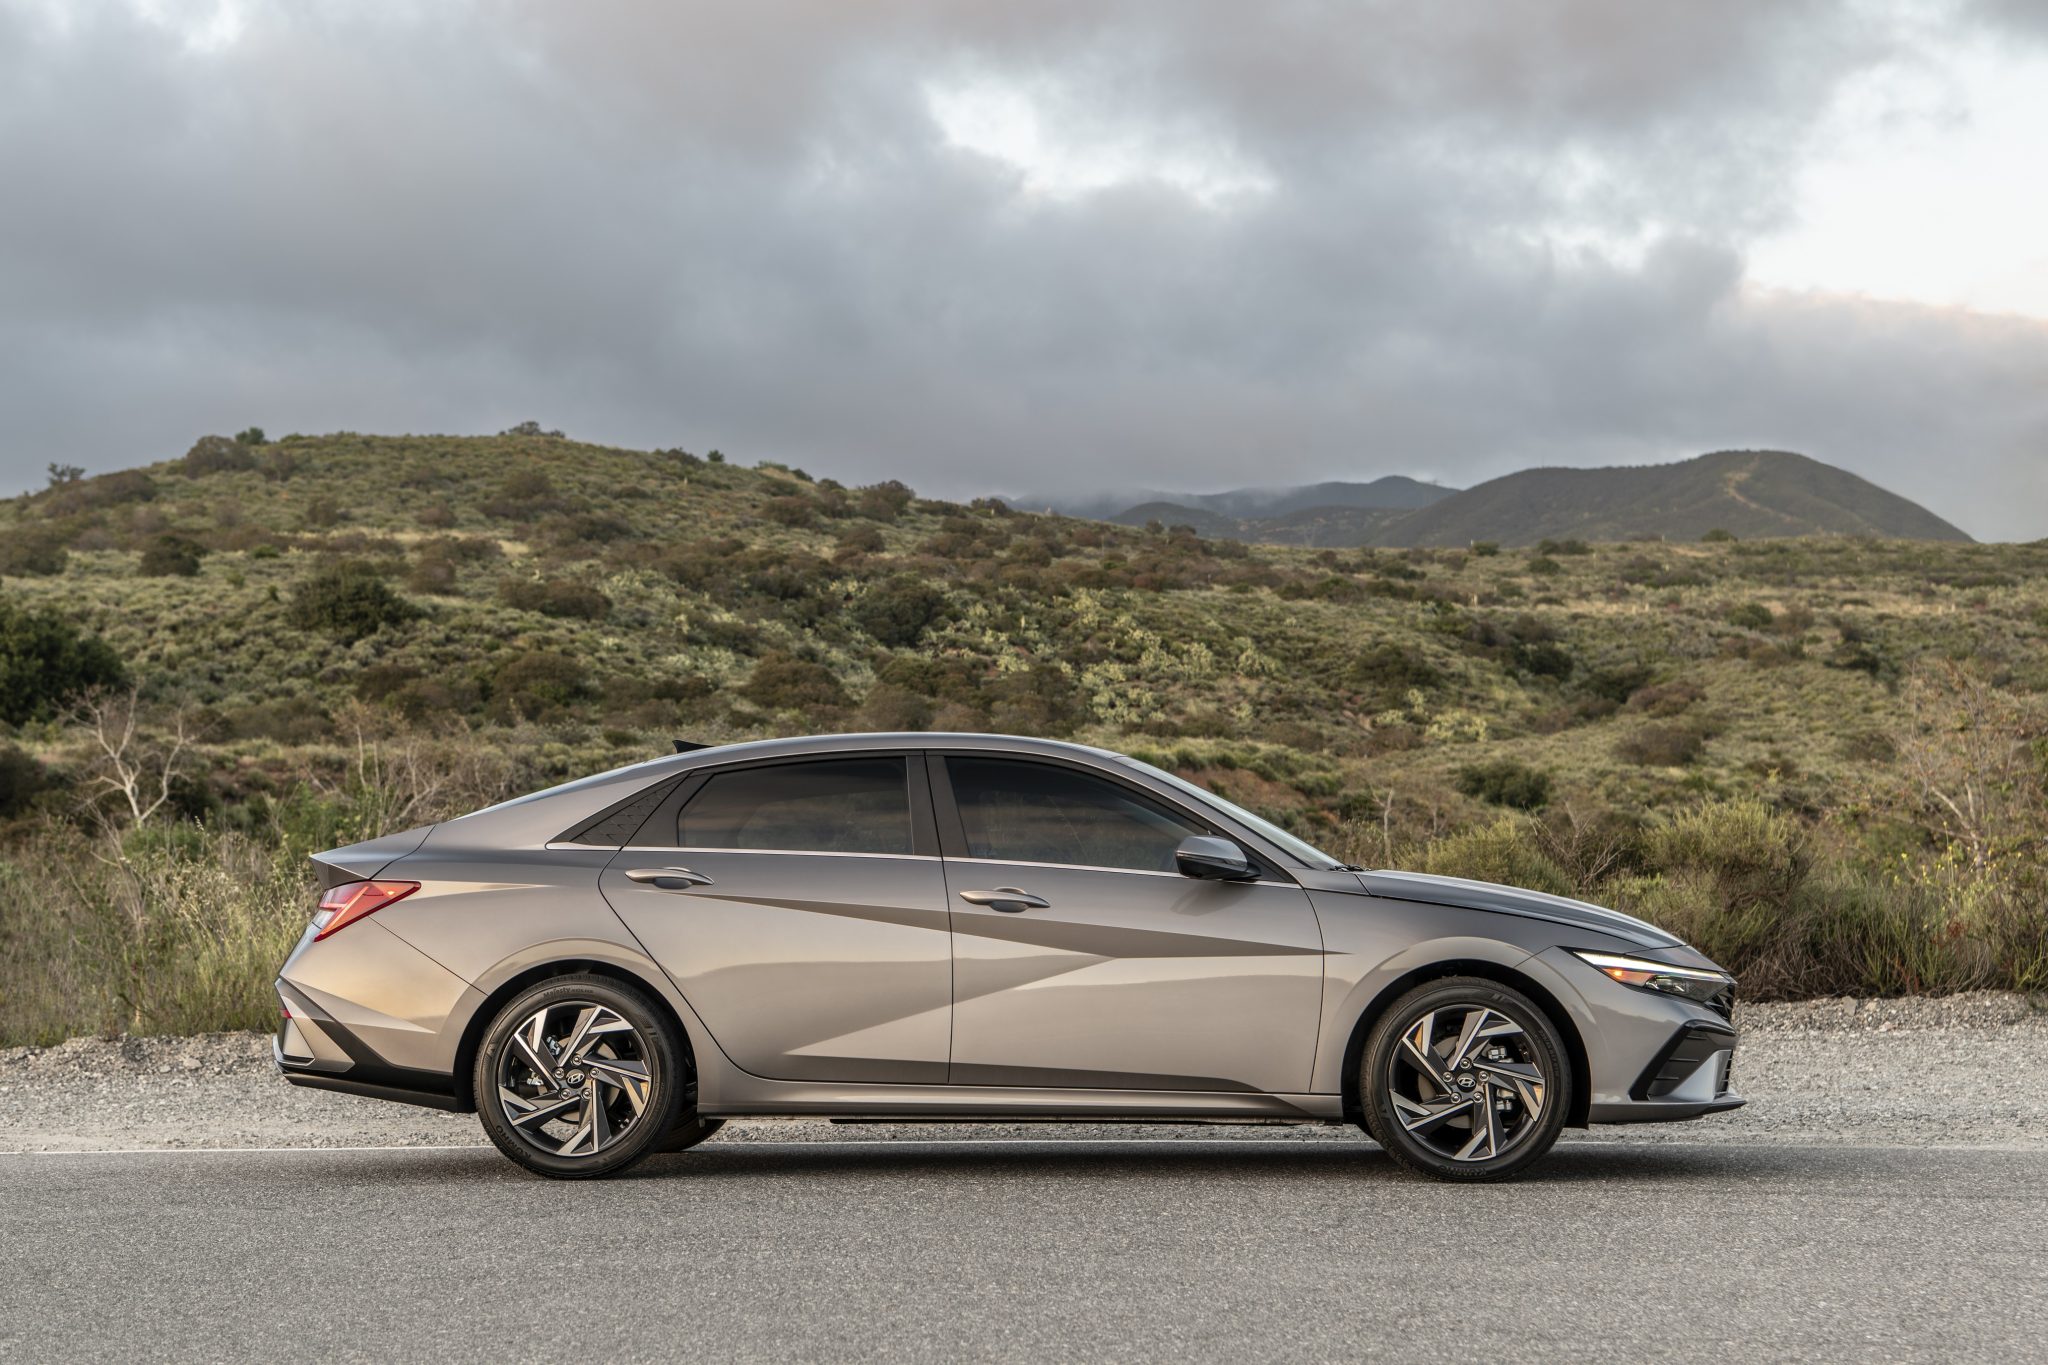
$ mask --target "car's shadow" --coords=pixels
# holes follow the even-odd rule
[[[759,1180],[793,1176],[820,1182],[918,1176],[947,1181],[1049,1176],[1136,1181],[1204,1176],[1239,1183],[1283,1184],[1296,1181],[1408,1183],[1418,1181],[1368,1140],[1222,1140],[966,1139],[954,1141],[882,1138],[838,1141],[713,1141],[688,1152],[654,1157],[606,1183]],[[1856,1149],[1765,1145],[1598,1142],[1564,1142],[1512,1181],[1512,1185],[1552,1185],[1625,1180],[1715,1183],[1791,1177],[1810,1179],[1843,1169]],[[434,1149],[350,1153],[346,1166],[350,1178],[400,1184],[466,1181],[537,1181],[488,1147],[469,1151]]]
[[[1047,1140],[906,1141],[708,1144],[690,1152],[653,1159],[640,1168],[645,1178],[914,1173],[942,1176],[1090,1175],[1137,1179],[1207,1175],[1238,1180],[1284,1181],[1297,1178],[1410,1180],[1414,1178],[1370,1141],[1201,1140],[1101,1141],[1080,1138]],[[1691,1178],[1801,1171],[1815,1165],[1810,1148],[1654,1145],[1633,1146],[1606,1142],[1561,1145],[1519,1177],[1519,1181],[1548,1183],[1621,1178]]]

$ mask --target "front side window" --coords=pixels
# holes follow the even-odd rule
[[[1176,848],[1187,836],[1211,832],[1180,814],[1115,782],[1061,766],[1012,760],[948,756],[946,766],[963,827],[968,857],[1172,873]]]
[[[906,762],[902,757],[863,757],[780,764],[714,774],[687,803],[679,815],[676,846],[686,848],[910,855],[913,850]]]

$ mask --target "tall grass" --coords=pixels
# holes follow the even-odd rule
[[[51,819],[0,849],[0,1045],[47,1044],[78,1034],[176,1034],[273,1027],[278,1006],[270,983],[311,917],[316,889],[307,854],[442,818],[498,800],[529,776],[503,757],[472,743],[414,741],[392,744],[359,741],[331,781],[303,783],[234,828],[193,822],[120,830],[100,822]]]
[[[312,906],[312,881],[307,864],[281,841],[190,826],[107,842],[90,857],[79,856],[77,831],[48,831],[0,862],[0,957],[12,965],[0,978],[0,1042],[45,1044],[83,1033],[182,1034],[227,1029],[263,1029],[274,1024],[276,1005],[269,983],[305,926]]]

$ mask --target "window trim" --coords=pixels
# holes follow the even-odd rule
[[[598,812],[557,835],[546,844],[547,848],[566,847],[596,849],[629,847],[642,829],[646,828],[648,820],[660,814],[673,790],[665,794],[663,799],[627,838],[619,843],[588,842],[585,836],[629,806],[638,802],[660,788],[686,780],[674,773],[636,789],[631,794],[609,804]]]
[[[927,762],[923,751],[901,748],[880,748],[871,750],[822,751],[724,763],[692,769],[647,820],[625,848],[672,852],[695,851],[807,856],[828,854],[826,850],[714,849],[708,846],[682,846],[676,842],[682,811],[714,776],[793,765],[894,758],[904,763],[911,830],[911,850],[907,853],[838,853],[829,856],[884,857],[936,857],[940,855]],[[669,836],[663,843],[650,842],[664,832]]]
[[[1243,849],[1260,875],[1251,882],[1277,882],[1298,886],[1298,880],[1253,840],[1175,798],[1113,771],[1060,757],[995,749],[935,749],[928,752],[928,775],[933,803],[937,812],[940,850],[947,861],[1127,873],[1136,875],[1181,876],[1185,874],[1154,869],[1111,868],[1055,862],[977,858],[970,853],[948,766],[953,758],[1012,762],[1064,769],[1106,782],[1162,807],[1209,834],[1229,839]]]

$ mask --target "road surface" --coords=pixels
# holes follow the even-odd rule
[[[918,1142],[711,1143],[612,1182],[567,1184],[528,1178],[487,1148],[0,1154],[0,1359],[428,1360],[1514,1359],[2042,1359],[2048,1344],[2048,1152],[1999,1149],[1566,1143],[1518,1184],[1458,1188],[1401,1176],[1370,1143],[1236,1140]]]

